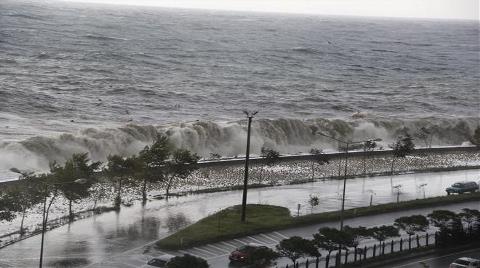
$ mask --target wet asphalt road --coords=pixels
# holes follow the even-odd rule
[[[480,259],[480,248],[475,249],[471,249],[459,252],[448,254],[441,255],[435,254],[430,255],[412,259],[400,263],[392,264],[387,265],[389,266],[384,266],[384,268],[448,268],[451,263],[458,258],[464,257],[468,257],[478,259]]]
[[[170,199],[168,202],[164,200],[155,200],[147,204],[145,209],[138,204],[122,208],[120,213],[111,212],[75,222],[48,232],[45,238],[45,267],[138,267],[138,263],[144,263],[150,256],[142,254],[144,246],[171,233],[184,222],[188,224],[226,207],[241,203],[241,191],[224,192],[196,195]],[[391,185],[402,184],[400,200],[423,198],[423,192],[418,186],[424,183],[428,184],[425,189],[425,196],[445,195],[444,189],[456,181],[472,180],[479,181],[480,170],[468,170],[466,171],[444,172],[429,174],[410,174],[392,177],[386,176],[381,177],[352,179],[347,182],[346,208],[368,205],[373,192],[373,204],[392,202],[396,200],[396,194]],[[291,185],[249,190],[248,202],[286,206],[296,215],[297,204],[302,204],[300,214],[310,213],[310,209],[307,205],[309,195],[319,195],[320,205],[313,212],[339,210],[342,181],[318,181],[318,182],[296,185]],[[36,236],[24,240],[0,250],[0,267],[37,267],[38,260],[40,237]],[[123,260],[129,256],[133,262]]]

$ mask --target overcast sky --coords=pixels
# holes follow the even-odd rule
[[[281,12],[294,13],[321,14],[368,16],[405,17],[430,18],[461,19],[472,19],[479,20],[479,4],[480,0],[63,0],[67,1],[104,3],[171,7],[203,9],[235,10],[242,11]]]

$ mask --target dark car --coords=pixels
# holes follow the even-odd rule
[[[457,182],[450,187],[446,188],[446,191],[448,195],[455,193],[460,194],[470,192],[472,193],[478,190],[479,188],[478,184],[475,182]]]
[[[147,263],[150,266],[165,268],[166,268],[169,261],[175,257],[175,256],[168,254],[164,254],[159,256],[158,256],[149,260]]]
[[[246,245],[245,245],[238,248],[229,255],[229,257],[230,261],[235,262],[248,263],[250,259],[251,254],[256,250],[260,248],[267,248],[267,247],[260,244],[251,243]]]

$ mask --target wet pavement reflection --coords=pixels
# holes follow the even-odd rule
[[[241,202],[241,191],[231,191],[187,196],[162,200],[154,200],[147,203],[143,208],[140,202],[128,207],[122,207],[120,212],[109,212],[69,224],[47,232],[45,238],[45,267],[106,267],[97,263],[114,259],[129,252],[140,251],[148,244],[219,210]],[[427,184],[424,188],[426,197],[445,195],[445,188],[455,182],[469,180],[480,181],[480,169],[463,171],[416,174],[410,174],[392,177],[388,176],[352,179],[347,182],[346,208],[368,206],[372,197],[374,204],[395,202],[398,194],[391,186],[400,185],[400,200],[423,198],[424,194],[420,185]],[[317,195],[320,200],[320,205],[313,208],[313,212],[339,210],[343,181],[339,180],[327,180],[310,183],[249,190],[248,202],[284,206],[289,208],[293,215],[297,215],[297,204],[301,205],[300,214],[312,213],[312,209],[308,204],[309,195]],[[40,245],[40,236],[36,235],[0,250],[0,267],[37,267]]]

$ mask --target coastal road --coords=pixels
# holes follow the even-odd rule
[[[210,244],[180,251],[168,252],[169,254],[181,255],[186,253],[207,259],[212,268],[217,268],[228,267],[229,263],[227,257],[230,252],[237,247],[243,244],[253,243],[262,244],[266,246],[274,248],[280,240],[293,236],[300,236],[308,239],[312,239],[313,234],[317,232],[320,227],[339,227],[339,222],[331,222],[301,227],[288,229],[276,232],[272,232],[239,238],[222,242]],[[393,224],[394,219],[415,214],[419,214],[426,215],[437,209],[445,209],[458,212],[463,208],[467,207],[480,210],[480,202],[464,202],[466,203],[448,205],[444,206],[418,209],[388,213],[366,217],[361,217],[345,220],[345,224],[354,227],[360,226],[371,227],[381,225],[388,225]],[[278,266],[281,267],[292,263],[287,259],[278,259]],[[367,241],[363,241],[367,246],[374,241]]]
[[[137,203],[130,207],[123,207],[119,213],[111,212],[74,222],[46,233],[45,242],[45,267],[121,267],[133,267],[149,258],[148,254],[143,255],[146,245],[166,236],[185,224],[192,223],[221,209],[240,203],[242,191],[223,192],[193,195],[166,200],[156,200],[149,202],[144,209]],[[444,195],[444,188],[457,181],[479,180],[480,170],[466,170],[462,171],[401,175],[392,177],[386,176],[352,179],[347,182],[346,208],[368,206],[372,194],[374,204],[396,201],[396,192],[392,189],[392,185],[402,184],[400,200],[423,198],[423,191],[418,187],[426,182],[425,193],[426,197]],[[317,195],[320,199],[320,205],[314,208],[312,212],[319,212],[339,210],[342,180],[327,180],[310,183],[257,189],[250,189],[248,197],[249,203],[271,204],[287,207],[296,215],[297,204],[301,204],[300,214],[310,213],[311,209],[307,204],[310,195]],[[40,237],[34,236],[0,250],[0,267],[36,267],[38,260]],[[130,261],[123,261],[131,256],[133,265],[129,265]]]
[[[463,257],[468,257],[478,259],[480,259],[480,248],[475,249],[471,249],[444,255],[434,254],[417,258],[411,259],[403,262],[392,264],[387,265],[389,266],[382,266],[385,268],[444,268],[448,267],[452,262],[458,258]]]

